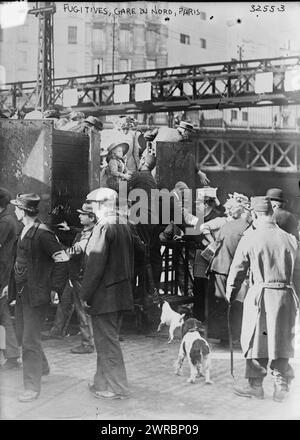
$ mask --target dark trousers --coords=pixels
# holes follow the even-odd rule
[[[12,320],[9,310],[6,297],[3,297],[0,301],[0,325],[4,326],[5,330],[5,337],[6,349],[4,350],[4,354],[6,359],[16,359],[20,357],[20,349],[17,340]]]
[[[142,224],[138,223],[137,226],[137,231],[141,240],[149,246],[149,262],[151,266],[153,279],[156,288],[159,289],[160,285],[160,281],[162,269],[162,259],[160,251],[161,249],[161,245],[159,237],[160,229],[160,225]]]
[[[267,367],[269,360],[268,358],[261,358],[257,359],[246,359],[246,366],[245,377],[249,379],[261,379],[261,383],[262,382],[267,373]],[[294,371],[289,363],[289,359],[285,358],[279,358],[271,361],[270,368],[272,371],[276,370],[282,377],[288,381],[292,380],[294,377]]]
[[[47,304],[39,306],[33,307],[29,305],[27,288],[25,287],[21,294],[17,294],[15,314],[16,320],[16,332],[19,343],[22,347],[23,377],[24,385],[25,389],[40,392],[41,386],[41,379],[43,372],[46,372],[49,368],[48,362],[43,350],[41,342],[41,333],[46,317],[48,305]]]
[[[97,353],[97,370],[94,379],[94,386],[99,391],[110,391],[120,395],[129,395],[128,385],[124,361],[119,341],[119,335],[122,319],[122,312],[113,312],[92,316],[92,321],[94,336],[94,340]]]
[[[54,323],[51,332],[56,335],[65,336],[73,313],[75,311],[78,319],[81,336],[81,344],[84,346],[93,347],[93,336],[91,320],[90,316],[86,312],[80,295],[81,283],[80,281],[72,281],[73,288],[68,281],[62,295],[62,296],[58,305]]]
[[[193,292],[194,296],[193,311],[193,315],[194,317],[202,322],[206,321],[207,317],[207,305],[206,307],[207,301],[208,279],[206,278],[195,277],[194,279]]]
[[[81,334],[81,341],[82,345],[87,347],[94,346],[93,339],[93,334],[91,317],[87,313],[84,307],[83,302],[80,295],[81,285],[81,281],[73,281],[73,295],[72,295],[75,311],[77,315],[79,323],[79,326]]]

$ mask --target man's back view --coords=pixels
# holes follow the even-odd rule
[[[298,244],[295,238],[278,227],[272,218],[272,210],[270,199],[266,197],[254,197],[252,201],[252,206],[258,217],[255,223],[256,229],[248,232],[246,236],[241,239],[234,257],[227,282],[227,299],[234,300],[241,286],[243,280],[248,270],[250,271],[249,283],[250,287],[245,298],[244,305],[241,342],[244,355],[247,359],[246,366],[246,376],[249,380],[249,388],[243,389],[236,388],[236,393],[243,396],[263,398],[262,382],[265,375],[268,361],[272,361],[270,366],[275,380],[274,400],[281,401],[289,390],[289,384],[294,375],[288,362],[290,357],[294,357],[294,330],[296,313],[299,301],[294,288],[299,289],[299,283],[295,276],[299,271]]]

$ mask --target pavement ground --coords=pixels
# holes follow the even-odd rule
[[[269,374],[264,383],[265,399],[259,400],[234,396],[232,389],[234,383],[244,384],[244,360],[240,351],[236,349],[234,354],[235,380],[230,376],[230,361],[229,350],[212,343],[212,358],[211,379],[215,382],[211,385],[206,385],[203,378],[198,378],[196,384],[188,384],[189,368],[186,361],[183,376],[175,376],[173,366],[178,354],[180,340],[178,332],[171,344],[167,344],[167,329],[165,328],[160,334],[141,335],[134,331],[127,331],[121,344],[125,361],[129,383],[132,394],[130,399],[124,400],[103,401],[92,396],[88,390],[88,383],[92,383],[96,365],[96,353],[79,355],[70,353],[70,349],[80,343],[80,335],[75,335],[59,340],[44,340],[43,344],[51,369],[50,375],[42,378],[42,389],[39,399],[29,403],[18,402],[18,396],[23,390],[21,369],[0,373],[0,418],[8,420],[220,420],[259,420],[263,419],[294,420],[300,419],[300,356],[291,361],[296,377],[292,384],[292,391],[285,402],[277,403],[272,400],[273,386],[272,378]]]

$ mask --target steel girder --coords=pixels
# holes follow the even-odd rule
[[[300,91],[285,91],[284,85],[286,72],[300,68],[300,56],[289,57],[235,61],[186,66],[179,66],[149,70],[143,70],[72,77],[51,79],[51,83],[53,92],[51,101],[46,102],[48,106],[56,104],[62,106],[62,94],[65,89],[76,88],[78,92],[78,105],[73,107],[81,111],[97,114],[144,113],[149,113],[195,109],[217,109],[243,107],[254,107],[258,105],[291,105],[300,103]],[[35,106],[37,90],[35,81],[22,82],[6,84],[0,92],[0,104],[2,111],[12,107],[28,110]],[[270,71],[273,75],[273,92],[255,94],[255,74]],[[135,84],[151,82],[151,100],[139,102],[135,100]],[[119,103],[114,103],[114,85],[129,84],[129,96],[127,102]]]

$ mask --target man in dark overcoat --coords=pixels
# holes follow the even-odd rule
[[[249,269],[249,280],[250,286],[245,298],[244,305],[241,338],[241,343],[246,362],[246,376],[249,384],[245,387],[234,387],[236,395],[264,399],[263,380],[267,373],[267,368],[269,360],[274,382],[273,401],[283,401],[288,392],[290,383],[294,376],[293,371],[288,359],[294,356],[295,322],[299,301],[295,289],[299,292],[299,251],[297,241],[293,235],[287,233],[277,226],[272,218],[273,213],[270,199],[264,196],[252,198],[251,205],[257,216],[255,223],[255,229],[249,229],[239,243],[232,263],[227,282],[226,296],[229,301],[234,301]]]
[[[12,264],[13,248],[17,238],[18,228],[16,217],[9,212],[8,207],[11,197],[9,192],[4,188],[0,188],[0,323],[5,329],[5,342],[6,348],[4,353],[7,360],[1,368],[1,371],[8,370],[21,367],[18,360],[20,356],[20,352],[7,302],[8,283],[10,270]]]
[[[87,258],[81,292],[83,300],[87,302],[88,312],[92,318],[94,341],[97,353],[97,367],[93,385],[89,386],[90,391],[95,397],[105,399],[123,399],[129,396],[128,384],[124,362],[119,340],[119,334],[123,312],[133,309],[133,281],[134,269],[133,265],[134,257],[134,242],[130,227],[126,219],[117,214],[116,207],[117,193],[109,188],[101,188],[88,193],[87,200],[92,203],[97,222],[94,229],[86,250]]]
[[[41,376],[49,374],[49,366],[41,344],[41,332],[46,316],[48,307],[53,297],[62,293],[67,279],[67,264],[68,258],[58,239],[52,231],[37,218],[40,198],[37,194],[18,194],[16,199],[9,202],[14,205],[17,218],[24,226],[15,247],[13,265],[10,275],[8,290],[8,302],[16,301],[15,311],[17,339],[22,347],[23,377],[25,392],[18,397],[21,402],[29,402],[38,398],[41,390]]]

